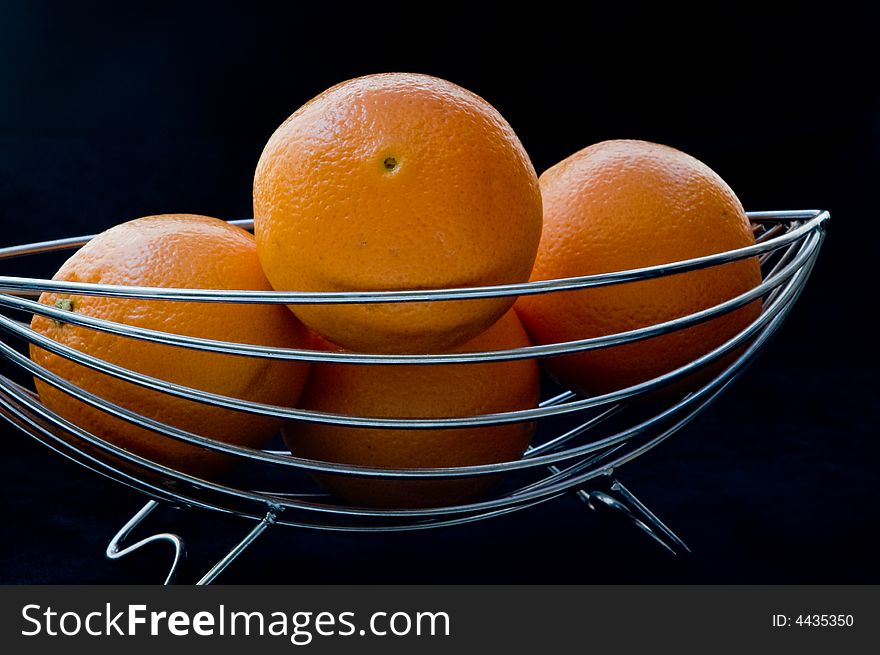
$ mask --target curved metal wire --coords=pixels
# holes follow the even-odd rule
[[[170,543],[174,550],[174,556],[167,575],[164,581],[165,586],[171,584],[176,578],[180,566],[186,554],[185,545],[182,539],[177,535],[169,533],[159,533],[148,536],[126,546],[122,545],[125,540],[136,527],[158,506],[157,502],[151,500],[128,521],[114,536],[106,548],[105,555],[109,560],[117,560],[129,555],[152,543],[164,542]]]
[[[31,343],[77,363],[128,382],[194,401],[254,414],[350,427],[416,429],[473,427],[529,421],[618,401],[656,388],[693,372],[708,362],[697,360],[678,370],[673,375],[593,398],[556,406],[477,416],[434,419],[403,419],[354,417],[262,404],[194,389],[141,374],[104,361],[54,341],[10,319],[0,316],[0,328]],[[594,348],[630,343],[694,325],[750,303],[790,280],[818,247],[821,234],[807,236],[804,247],[792,261],[753,289],[725,302],[681,318],[619,334],[556,345],[553,354],[581,352],[586,341]],[[16,362],[31,373],[71,393],[77,393],[70,385],[33,364],[20,359]],[[541,346],[518,349],[517,357],[524,351],[530,354]]]
[[[672,330],[683,329],[735,310],[763,296],[769,289],[785,280],[778,278],[779,272],[775,271],[761,285],[726,301],[680,318],[620,333],[555,344],[536,345],[504,350],[463,353],[419,354],[371,354],[319,351],[236,343],[181,335],[131,326],[75,313],[48,305],[0,293],[0,305],[47,317],[56,321],[103,331],[112,334],[156,343],[212,352],[261,358],[316,362],[362,364],[407,364],[412,365],[473,363],[549,357],[586,351],[650,338]],[[773,245],[773,251],[792,244],[780,237],[761,245]],[[816,232],[807,236],[808,247],[816,247],[819,237]]]
[[[533,447],[521,460],[469,467],[421,469],[379,469],[322,462],[224,444],[154,421],[82,390],[31,361],[6,342],[0,340],[0,355],[18,368],[105,412],[168,437],[236,457],[248,463],[340,475],[389,479],[440,479],[516,472],[533,476],[512,489],[480,502],[445,507],[402,510],[366,509],[304,499],[284,491],[264,492],[197,478],[145,459],[101,439],[46,409],[32,392],[0,375],[0,413],[33,437],[66,456],[110,478],[171,504],[222,512],[264,522],[271,511],[272,524],[345,531],[414,530],[465,523],[521,509],[555,498],[623,465],[665,440],[699,413],[743,370],[779,327],[802,290],[822,244],[828,212],[813,210],[786,212],[750,212],[760,234],[754,246],[700,258],[629,271],[543,282],[460,289],[376,292],[289,293],[117,287],[0,276],[0,306],[15,311],[34,313],[105,332],[170,345],[245,356],[368,364],[431,364],[468,363],[554,356],[627,343],[683,329],[764,298],[763,312],[752,324],[713,351],[669,373],[628,388],[590,398],[577,398],[569,391],[530,410],[444,419],[379,419],[329,414],[252,403],[176,385],[110,364],[43,337],[25,325],[0,314],[0,327],[6,334],[122,380],[198,402],[256,414],[344,426],[401,429],[436,429],[486,426],[595,412],[570,430]],[[57,309],[22,297],[47,290],[124,297],[215,302],[330,303],[444,301],[566,291],[660,277],[743,259],[759,256],[768,269],[759,287],[701,312],[637,330],[561,344],[491,352],[448,355],[363,355],[260,347],[142,330]],[[666,386],[739,349],[745,349],[721,372],[695,392],[651,416],[619,425],[631,399]],[[45,253],[81,246],[89,236],[0,249],[0,259]],[[612,432],[597,432],[607,421],[618,422]]]
[[[159,287],[144,287],[47,280],[0,275],[0,288],[30,293],[49,291],[62,293],[162,300],[181,300],[230,303],[299,304],[347,304],[420,302],[493,298],[575,290],[654,278],[732,262],[760,255],[797,240],[820,227],[829,217],[828,211],[806,210],[774,213],[779,220],[804,221],[794,229],[770,241],[728,251],[682,261],[623,271],[560,279],[501,285],[420,290],[308,292],[280,291],[271,292],[257,291],[201,289],[174,289]],[[0,258],[22,256],[23,250],[13,249],[0,249]],[[772,213],[762,212],[750,214],[767,221]],[[52,248],[52,242],[46,242],[42,248]],[[69,240],[64,240],[67,248],[71,245]]]
[[[670,417],[684,410],[684,416],[635,450],[604,460],[600,466],[582,472],[578,466],[571,467],[567,475],[550,477],[529,489],[517,490],[503,497],[465,505],[437,508],[406,510],[369,510],[288,500],[270,496],[263,496],[197,479],[166,469],[169,477],[196,482],[191,492],[175,486],[172,493],[160,486],[151,485],[145,478],[134,476],[118,468],[108,467],[113,473],[123,475],[138,488],[186,505],[229,512],[255,520],[262,519],[266,503],[287,509],[316,511],[326,514],[321,521],[278,519],[275,523],[297,527],[358,532],[365,531],[409,530],[460,524],[546,501],[601,475],[605,475],[662,442],[691,420],[729,385],[756,353],[776,331],[792,305],[788,303],[773,317],[767,327],[745,352],[720,374],[697,391],[656,417],[631,428],[629,437],[643,431],[651,424]],[[193,491],[222,491],[234,498],[258,501],[255,509],[244,511],[230,509],[228,505],[215,505],[205,502]],[[383,525],[334,524],[326,521],[327,516],[355,518],[429,518],[430,522]],[[90,435],[70,424],[66,425],[85,439]],[[128,455],[134,462],[139,460],[150,466],[158,466],[133,455]],[[57,440],[57,433],[46,429],[43,435]],[[75,451],[97,462],[103,463],[83,451]],[[45,409],[38,404],[30,409],[45,413]],[[617,442],[626,441],[621,434]],[[459,518],[445,518],[459,514]]]
[[[170,437],[221,452],[283,465],[293,466],[326,472],[345,472],[355,475],[392,477],[395,472],[389,469],[371,469],[338,465],[267,453],[214,441],[176,429],[112,404],[67,382],[0,343],[0,353],[24,369],[83,401],[118,417]],[[730,352],[744,343],[773,318],[788,301],[797,286],[789,283],[787,294],[780,295],[752,325],[731,340],[711,352],[676,370],[642,384],[594,398],[542,406],[534,410],[526,410],[528,419],[562,414],[604,405],[640,393],[642,389],[655,389],[690,373]],[[457,477],[497,473],[503,471],[557,463],[561,456],[556,454],[532,457],[508,463],[446,469],[419,469],[409,475],[416,477]],[[458,421],[466,421],[465,425],[490,425],[522,419],[523,412],[510,412],[456,420],[453,424],[458,426]],[[366,422],[370,427],[387,425],[412,427],[437,426],[437,420],[380,420],[355,417],[360,424]],[[95,445],[104,448],[112,448],[112,444],[98,440]],[[602,441],[593,443],[592,449],[609,445]],[[576,451],[573,456],[584,454],[591,451]],[[794,272],[803,276],[803,271],[798,267]],[[452,420],[440,420],[440,426]],[[124,451],[112,453],[124,457]]]

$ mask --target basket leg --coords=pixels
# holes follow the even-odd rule
[[[123,542],[136,527],[153,511],[158,507],[159,503],[154,500],[150,500],[114,535],[107,547],[105,553],[107,558],[111,560],[117,560],[133,552],[150,543],[161,541],[171,543],[174,548],[174,559],[163,583],[165,586],[173,583],[177,576],[180,565],[185,558],[186,552],[183,540],[177,535],[169,533],[160,533],[147,537],[127,546],[123,546]]]
[[[640,529],[666,550],[674,555],[686,555],[692,552],[685,542],[665,524],[643,503],[617,479],[609,478],[610,482],[604,490],[596,490],[589,492],[580,489],[576,495],[592,509],[598,512],[613,511],[629,519],[631,523]]]
[[[223,572],[229,565],[267,529],[274,524],[280,508],[272,506],[262,520],[235,546],[204,575],[196,584],[200,586],[209,584],[215,580],[219,574]]]

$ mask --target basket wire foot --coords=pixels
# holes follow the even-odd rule
[[[576,495],[592,509],[597,512],[612,511],[627,518],[634,525],[641,530],[672,555],[677,556],[691,554],[691,550],[683,540],[665,524],[642,502],[618,480],[609,477],[610,482],[605,490],[594,490],[590,492],[579,490]]]
[[[150,499],[114,536],[106,548],[106,558],[113,560],[117,560],[153,542],[164,541],[171,543],[174,547],[174,559],[162,585],[170,585],[176,582],[182,564],[186,557],[185,541],[179,536],[171,533],[160,533],[147,537],[127,546],[123,545],[124,540],[159,506],[159,502]],[[196,584],[200,586],[210,584],[236,559],[269,527],[274,524],[280,508],[272,506],[260,522],[207,572]]]
[[[174,558],[163,585],[171,585],[176,579],[180,566],[186,555],[184,542],[179,536],[169,533],[159,533],[140,540],[128,546],[123,546],[123,542],[136,527],[152,512],[158,507],[159,503],[154,500],[150,500],[114,535],[107,547],[105,553],[107,558],[111,560],[118,560],[150,543],[164,541],[171,543],[174,548]]]
[[[248,547],[267,529],[274,524],[277,516],[281,508],[273,505],[268,511],[262,520],[234,547],[203,576],[196,584],[200,586],[211,584],[217,577],[221,573]]]

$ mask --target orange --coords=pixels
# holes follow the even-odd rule
[[[95,237],[65,262],[53,279],[93,283],[207,289],[270,290],[270,286],[260,268],[253,235],[216,218],[179,214],[146,217],[123,223]],[[308,364],[204,352],[107,334],[34,315],[32,329],[60,343],[125,368],[185,386],[257,402],[291,406],[297,401],[307,374]],[[307,331],[285,307],[277,305],[183,302],[44,293],[39,302],[64,308],[78,314],[181,335],[270,346],[299,347],[308,346]],[[31,359],[59,376],[113,403],[184,430],[229,443],[260,448],[281,426],[275,419],[218,408],[147,389],[92,370],[31,345]],[[163,464],[195,474],[214,475],[230,463],[230,458],[165,437],[102,412],[37,379],[36,386],[43,403],[66,419],[123,448]]]
[[[541,232],[541,200],[536,174],[523,146],[505,119],[485,100],[453,83],[425,75],[396,73],[367,76],[344,82],[320,94],[292,114],[268,140],[257,167],[253,186],[255,230],[261,262],[273,287],[279,290],[322,291],[416,290],[526,282],[533,264]],[[290,307],[301,320],[330,341],[355,350],[373,352],[435,352],[463,342],[489,327],[513,304],[511,297],[473,301],[356,305],[297,305]]]
[[[425,418],[464,417],[536,407],[538,399],[539,375],[534,359],[465,364],[395,365],[314,364],[299,406],[310,410],[366,417]],[[519,458],[528,445],[535,427],[533,422],[470,428],[408,430],[357,428],[301,423],[284,427],[285,440],[294,455],[313,459],[381,468],[451,467],[501,462]],[[393,507],[432,506],[467,501],[488,489],[495,480],[486,476],[449,480],[384,480],[320,474],[319,481],[338,496],[356,505]],[[454,353],[499,350],[528,346],[529,340],[512,309],[485,333],[454,349]],[[319,339],[318,347],[327,350],[339,348]]]
[[[678,261],[751,245],[755,240],[742,205],[728,185],[704,163],[671,147],[636,140],[614,140],[591,145],[550,168],[539,178],[544,202],[544,231],[531,280],[544,280],[619,271]],[[575,291],[519,297],[517,310],[531,337],[540,344],[557,343],[626,331],[670,320],[718,304],[759,285],[762,276],[757,258],[652,280]],[[611,391],[648,380],[685,364],[728,340],[759,316],[760,300],[735,311],[696,326],[639,342],[546,360],[550,371],[567,386],[586,393]]]

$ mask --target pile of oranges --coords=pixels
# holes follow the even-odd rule
[[[146,217],[123,223],[95,237],[60,268],[54,280],[160,287],[318,292],[445,289],[515,283],[632,269],[740,248],[754,243],[750,223],[732,190],[705,164],[671,147],[623,139],[590,145],[538,176],[524,148],[506,120],[485,99],[447,81],[417,74],[380,74],[353,79],[330,88],[294,112],[271,136],[257,165],[253,184],[254,234],[210,217],[179,214]],[[618,333],[680,317],[717,304],[755,287],[761,280],[758,261],[752,259],[652,280],[567,292],[489,299],[399,303],[282,305],[182,302],[43,293],[40,302],[83,315],[180,335],[266,346],[371,353],[434,353],[503,350]],[[533,359],[474,364],[396,365],[317,364],[207,352],[114,335],[36,315],[33,330],[66,346],[145,375],[204,391],[258,403],[364,417],[431,418],[473,416],[535,407],[539,397],[539,366]],[[435,430],[366,429],[294,422],[203,404],[122,381],[33,345],[30,357],[50,371],[112,403],[196,435],[260,449],[280,431],[294,456],[380,468],[467,466],[518,459],[526,450],[535,427],[532,423]],[[634,385],[681,366],[726,341],[755,319],[761,307],[755,303],[696,326],[637,342],[542,361],[546,371],[564,385],[587,395]],[[223,476],[230,458],[152,432],[86,404],[43,381],[35,381],[42,402],[64,418],[125,449],[181,471],[206,477]],[[332,493],[352,504],[397,507],[468,502],[493,483],[487,478],[406,481],[327,476],[317,478]]]

